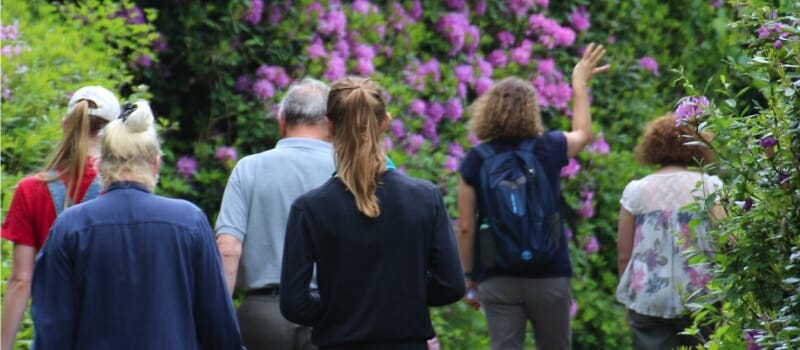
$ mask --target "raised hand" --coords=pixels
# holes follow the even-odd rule
[[[573,87],[581,87],[585,86],[591,78],[598,74],[607,71],[610,67],[609,63],[598,67],[598,64],[607,52],[603,46],[591,42],[585,50],[581,59],[575,66],[572,73],[572,81]]]

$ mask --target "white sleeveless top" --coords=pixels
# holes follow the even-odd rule
[[[708,195],[722,188],[722,182],[718,177],[686,170],[668,173],[655,173],[638,180],[631,181],[625,188],[620,202],[623,207],[635,216],[635,231],[631,258],[620,280],[616,293],[617,300],[636,312],[645,315],[666,318],[678,317],[684,309],[682,300],[698,290],[704,289],[710,278],[707,264],[689,264],[690,251],[708,254],[712,248],[706,234],[709,224],[707,215],[697,214],[680,208],[696,201],[700,201]],[[693,219],[700,221],[692,231],[689,224]]]

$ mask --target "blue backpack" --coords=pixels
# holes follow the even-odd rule
[[[480,170],[480,190],[481,204],[479,214],[481,224],[478,236],[481,264],[487,268],[511,272],[525,272],[548,263],[557,251],[562,237],[560,217],[555,205],[555,198],[543,168],[533,152],[537,139],[529,139],[522,142],[517,150],[496,153],[494,149],[486,143],[477,146],[476,150],[483,160],[483,164]]]

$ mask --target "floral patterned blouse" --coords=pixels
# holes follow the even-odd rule
[[[706,237],[709,220],[703,218],[693,231],[688,223],[699,215],[681,208],[722,188],[722,181],[717,177],[686,170],[673,172],[655,173],[629,183],[624,190],[620,204],[635,217],[634,239],[631,258],[620,280],[616,294],[617,300],[637,313],[656,317],[669,318],[678,317],[684,309],[682,300],[698,290],[704,289],[710,278],[707,265],[688,263],[691,252],[710,253],[712,247]]]

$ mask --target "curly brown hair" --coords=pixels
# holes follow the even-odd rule
[[[695,144],[695,140],[707,144],[711,139],[711,134],[706,132],[697,133],[691,125],[682,125],[676,126],[675,114],[669,113],[648,123],[641,140],[634,150],[636,158],[642,165],[654,165],[665,166],[669,165],[686,166],[697,166],[707,164],[713,161],[714,157],[710,148],[702,144]]]
[[[498,82],[474,102],[470,107],[472,114],[469,124],[469,129],[479,138],[485,141],[500,138],[524,138],[540,136],[543,131],[536,90],[530,82],[514,77],[508,77]]]

